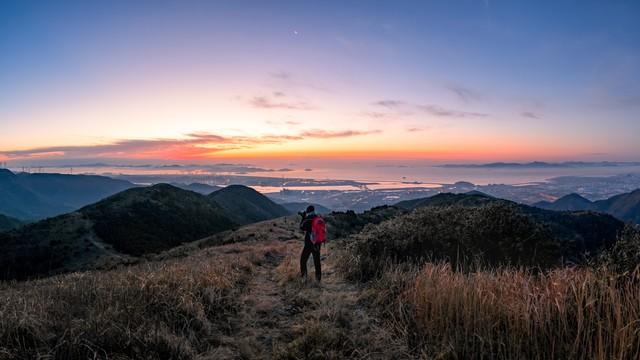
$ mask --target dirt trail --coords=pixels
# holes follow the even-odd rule
[[[358,348],[354,338],[380,330],[374,319],[359,302],[361,292],[356,285],[344,281],[335,270],[335,258],[334,247],[330,245],[323,249],[323,281],[319,285],[314,279],[314,272],[311,259],[308,265],[310,272],[306,282],[299,278],[299,253],[302,248],[302,242],[298,240],[290,240],[282,242],[266,255],[264,261],[257,265],[253,276],[240,300],[240,310],[232,326],[236,331],[229,335],[227,349],[234,349],[226,353],[222,351],[216,354],[218,358],[270,359],[279,358],[321,358],[368,357],[372,355],[365,349]]]

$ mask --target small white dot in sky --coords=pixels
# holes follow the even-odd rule
[[[299,34],[297,30],[294,30],[293,33],[294,35],[298,35]]]

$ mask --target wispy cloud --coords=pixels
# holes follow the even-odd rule
[[[449,109],[433,104],[414,104],[399,100],[380,100],[372,103],[374,105],[398,112],[403,111],[405,115],[410,114],[412,110],[418,111],[440,117],[459,118],[488,117],[489,114],[477,112],[472,112],[460,110]]]
[[[256,108],[269,109],[277,109],[300,110],[310,110],[314,108],[311,105],[303,101],[279,101],[263,96],[257,96],[249,99],[249,104]]]
[[[281,71],[270,74],[270,77],[277,83],[278,87],[288,88],[292,89],[297,88],[305,88],[323,92],[331,92],[331,90],[324,86],[320,85],[308,80],[300,78],[300,77],[292,73],[285,71]]]
[[[539,119],[542,117],[538,114],[530,111],[524,111],[526,112],[522,112],[521,115],[522,117],[534,119]]]
[[[406,129],[407,132],[419,132],[426,131],[430,129],[429,127],[411,127]]]
[[[397,100],[381,100],[373,102],[373,105],[384,107],[390,109],[397,109],[404,106],[408,105],[406,102]]]
[[[484,95],[476,91],[466,87],[458,85],[452,85],[446,88],[451,91],[456,97],[466,103],[482,100]]]
[[[337,138],[358,136],[374,134],[382,133],[380,130],[372,130],[364,131],[352,130],[336,131],[314,130],[310,130],[301,133],[300,135],[303,137],[312,138]]]
[[[488,117],[489,115],[485,113],[473,112],[464,111],[458,110],[446,109],[440,106],[436,105],[417,105],[417,109],[418,108],[423,111],[432,115],[442,117],[463,118],[484,117]]]
[[[123,139],[105,144],[39,147],[27,149],[0,151],[0,158],[6,159],[43,158],[51,157],[60,158],[121,158],[174,159],[191,159],[206,158],[223,151],[252,148],[264,144],[277,144],[292,141],[299,141],[308,138],[335,138],[359,136],[380,133],[380,130],[361,131],[357,130],[348,130],[330,131],[313,129],[294,134],[282,134],[255,136],[232,136],[228,137],[204,132],[195,132],[178,139]]]
[[[274,125],[281,126],[281,125],[296,126],[301,125],[302,123],[298,121],[289,120],[279,121],[271,120],[267,120],[266,123],[270,125]]]

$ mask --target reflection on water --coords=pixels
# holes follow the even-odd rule
[[[522,185],[545,181],[560,176],[607,176],[631,173],[640,173],[640,166],[521,168],[447,168],[430,165],[410,164],[382,166],[374,162],[350,162],[343,161],[325,162],[313,168],[292,164],[271,164],[272,168],[281,170],[270,170],[263,167],[242,166],[243,171],[212,171],[211,165],[134,166],[84,166],[76,168],[64,167],[48,167],[44,168],[32,167],[24,170],[34,172],[93,174],[111,176],[134,175],[152,176],[162,182],[183,181],[202,182],[214,185],[227,185],[242,179],[240,182],[253,187],[262,192],[276,192],[285,188],[293,190],[367,190],[425,188],[436,188],[443,184],[451,184],[461,181],[467,181],[478,185],[499,184]],[[321,180],[352,180],[363,184],[333,184],[329,181],[319,183],[299,181],[292,183],[294,179]],[[283,181],[274,181],[264,182],[264,178]],[[14,171],[22,171],[24,168],[13,168]],[[260,176],[262,180],[251,178]]]
[[[308,186],[287,186],[283,187],[269,186],[250,186],[261,193],[271,193],[278,192],[284,189],[291,190],[323,190],[346,191],[377,190],[384,190],[407,189],[411,188],[420,189],[427,189],[438,188],[442,186],[441,184],[425,183],[410,183],[386,181],[384,181],[359,186],[351,185],[315,185],[311,184]]]

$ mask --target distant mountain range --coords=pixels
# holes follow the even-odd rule
[[[69,212],[102,199],[106,197],[135,186],[133,183],[102,176],[54,174],[44,173],[14,173],[5,169],[0,169],[0,213],[23,220],[36,220]]]
[[[605,200],[601,200],[593,202],[577,194],[573,193],[560,198],[553,202],[537,202],[534,206],[545,209],[558,211],[577,210],[590,210],[603,212],[614,216],[622,220],[640,224],[640,189],[632,192],[615,196]]]
[[[254,190],[243,186],[229,186],[209,196],[203,195],[166,184],[158,184],[154,186],[131,188],[73,212],[26,225],[10,232],[0,233],[0,278],[26,278],[70,271],[107,267],[119,264],[133,262],[143,255],[164,251],[176,246],[245,224],[287,215],[288,211]]]
[[[504,162],[499,162],[480,164],[446,164],[440,165],[437,167],[452,168],[573,168],[596,167],[619,167],[640,166],[640,162],[612,162],[608,161],[596,162],[569,161],[565,162],[544,162],[537,161],[533,162],[522,163]]]

